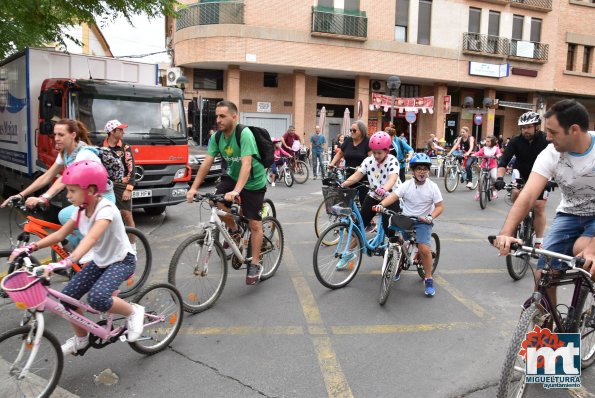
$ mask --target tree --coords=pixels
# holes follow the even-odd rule
[[[130,21],[131,16],[143,14],[152,17],[163,15],[175,16],[175,7],[179,3],[175,0],[72,0],[0,0],[0,59],[26,47],[41,47],[53,42],[64,44],[65,38],[78,42],[79,41],[63,32],[63,28],[74,26],[84,22],[91,23],[99,23],[100,27],[106,25],[122,14]]]

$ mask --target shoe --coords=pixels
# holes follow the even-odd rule
[[[144,322],[145,308],[138,304],[131,304],[134,311],[131,315],[127,317],[127,342],[135,342],[141,336],[144,326]]]
[[[492,199],[494,200],[498,198],[498,194],[497,191],[493,191]]]
[[[316,180],[317,178],[316,174],[314,177],[313,175],[313,180]]]
[[[76,355],[80,351],[86,351],[89,345],[89,336],[87,335],[86,337],[82,337],[74,336],[70,338],[61,346],[62,352],[65,355]]]
[[[276,185],[275,182],[272,182],[271,185],[273,187],[277,186]]]
[[[263,266],[259,264],[254,264],[250,263],[247,267],[246,284],[249,285],[254,285],[259,282],[261,276],[263,272]]]
[[[353,259],[355,257],[355,253],[351,251],[350,250],[347,254],[343,254],[342,257],[336,266],[336,269],[341,269],[345,268],[349,261]]]
[[[400,280],[400,272],[398,273],[396,273],[393,278],[393,282],[395,282],[399,280]]]
[[[476,192],[474,198],[475,201],[479,201],[480,197],[480,196],[479,192]]]
[[[472,182],[468,182],[466,185],[467,188],[469,189],[473,189],[473,184]]]
[[[425,279],[425,295],[429,297],[434,296],[435,294],[435,290],[433,286],[433,279],[429,278],[430,279]]]

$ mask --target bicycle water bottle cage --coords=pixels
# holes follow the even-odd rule
[[[352,209],[347,207],[343,207],[339,205],[335,205],[333,206],[332,207],[332,212],[334,215],[345,216],[350,216],[352,213]]]

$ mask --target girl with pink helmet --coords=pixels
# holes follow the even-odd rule
[[[84,237],[69,257],[59,262],[40,266],[47,277],[53,270],[69,268],[89,251],[93,252],[93,260],[71,279],[61,293],[77,299],[88,293],[88,304],[97,311],[115,313],[127,317],[128,341],[136,341],[143,331],[144,308],[137,304],[130,304],[120,298],[111,296],[134,272],[136,264],[136,256],[127,236],[120,212],[114,203],[101,195],[108,189],[108,176],[105,167],[100,163],[90,160],[83,160],[71,164],[62,174],[62,182],[66,184],[68,200],[77,207],[70,219],[57,231],[39,241],[17,249],[12,253],[11,259],[25,252],[29,253],[56,244],[62,241],[77,228]],[[66,341],[61,347],[64,354],[84,353],[89,345],[89,337],[86,330],[73,325],[75,336]]]

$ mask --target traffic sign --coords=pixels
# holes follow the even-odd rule
[[[474,124],[477,126],[481,125],[483,121],[483,116],[480,114],[475,114],[474,117]]]
[[[416,120],[416,113],[412,111],[408,111],[405,116],[406,121],[410,124],[414,123]]]

